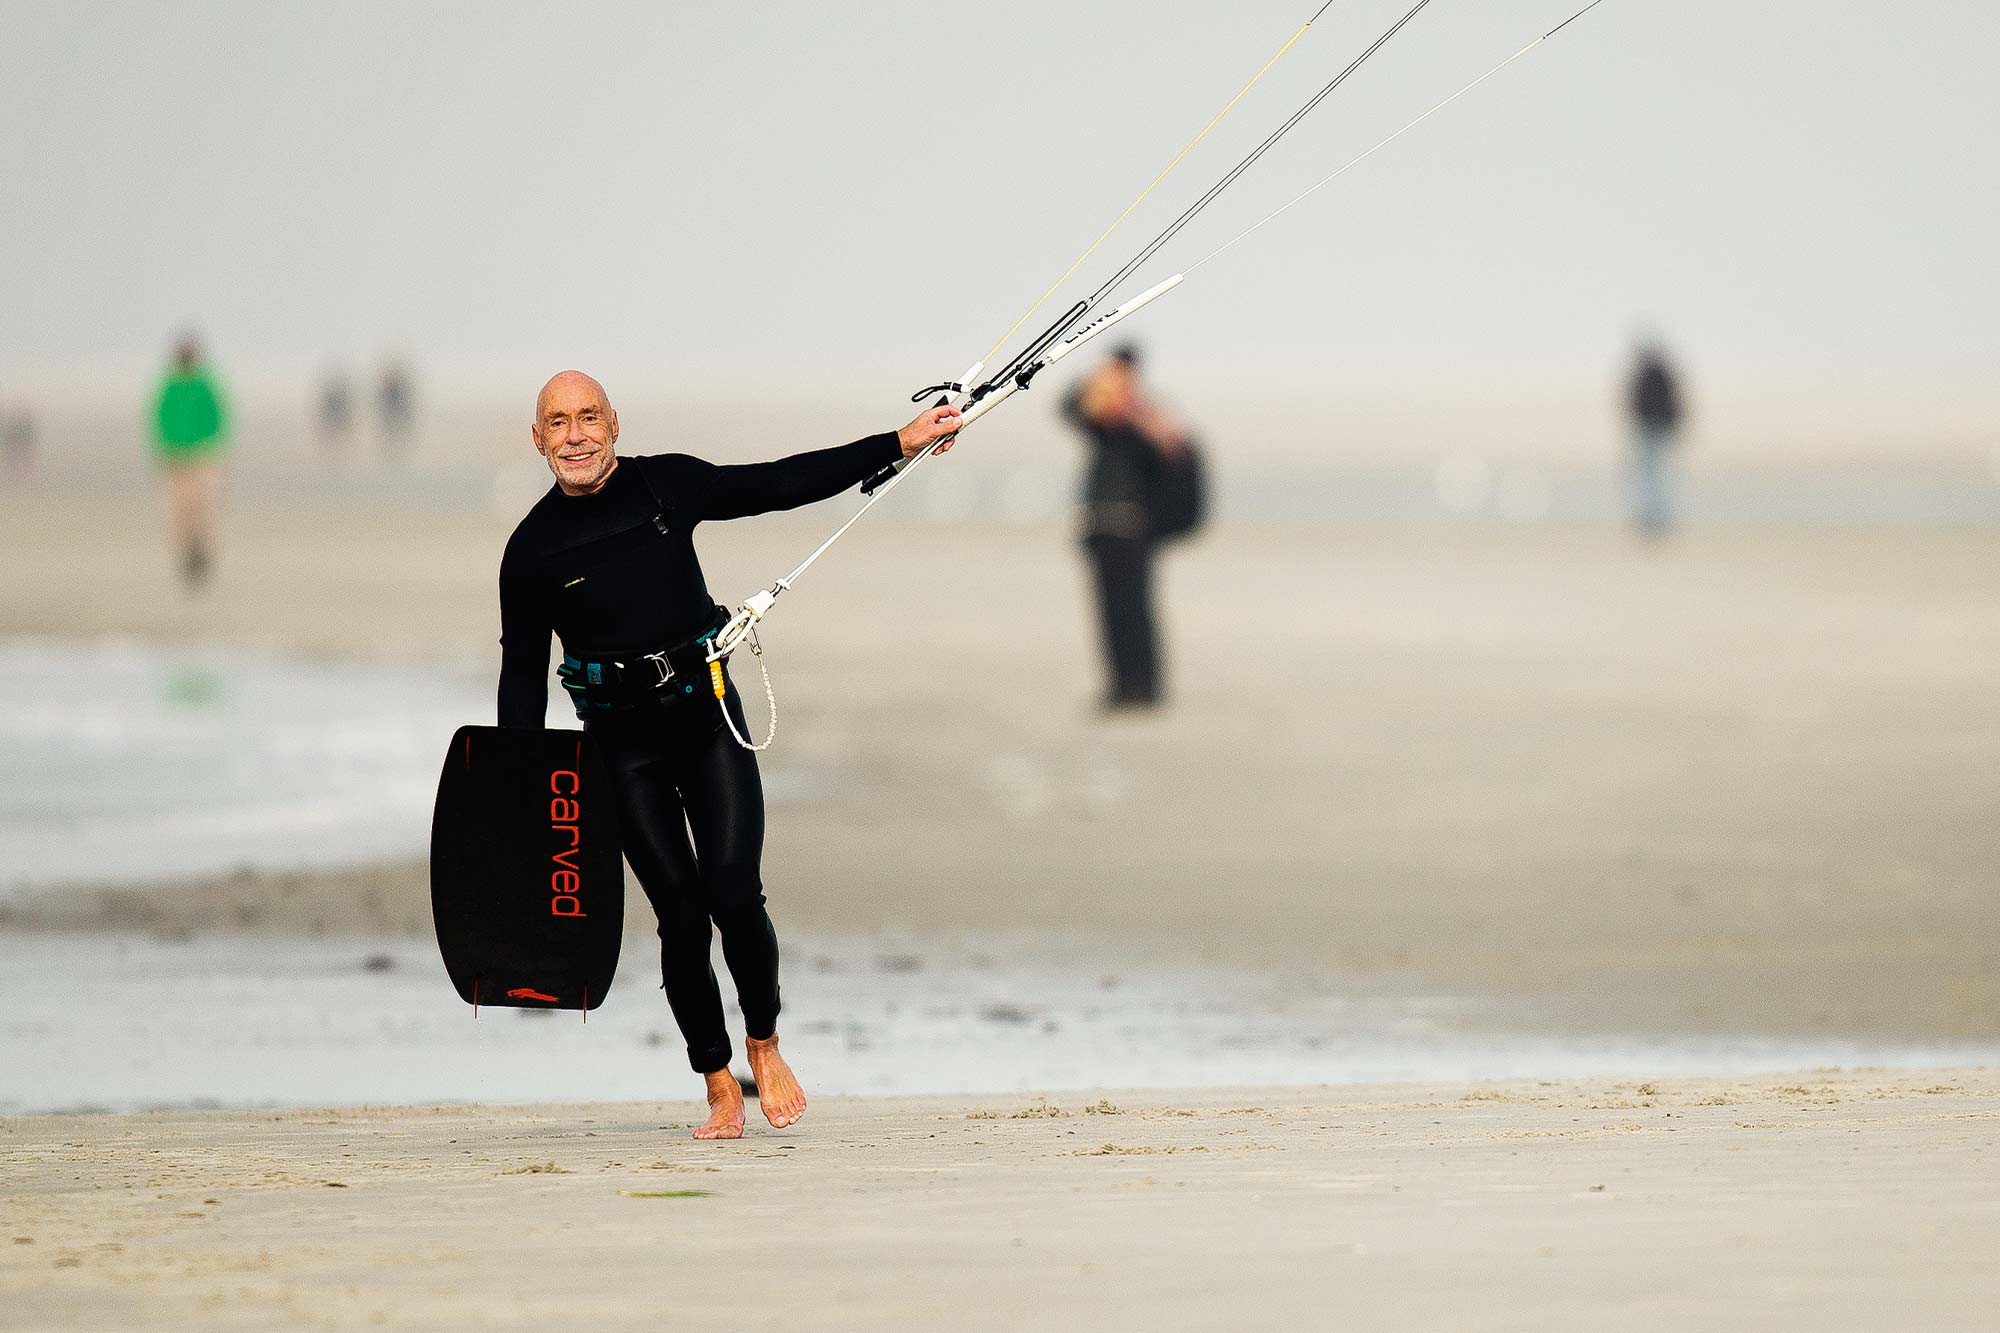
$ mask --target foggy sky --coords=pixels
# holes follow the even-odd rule
[[[1,5],[7,50],[0,92],[0,381],[151,373],[173,328],[197,323],[240,377],[281,380],[406,347],[437,382],[494,385],[568,364],[683,383],[875,377],[898,384],[958,371],[1000,333],[1314,7],[1299,0],[1172,5],[1109,0],[1004,6],[921,3],[656,6],[395,5]],[[1643,318],[1714,366],[1753,371],[1990,376],[1999,356],[1994,147],[2000,100],[1986,69],[2000,29],[1990,2],[1834,5],[1796,0],[1610,0],[1582,22],[1213,265],[1149,314],[1145,332],[1180,364],[1276,375],[1314,367],[1394,378],[1449,367],[1526,375],[1606,362]],[[1174,271],[1568,14],[1579,0],[1438,0],[1129,290]],[[1081,275],[1093,285],[1407,6],[1404,0],[1341,0]]]

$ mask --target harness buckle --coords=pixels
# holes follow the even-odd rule
[[[658,671],[659,677],[655,684],[656,688],[663,687],[675,677],[675,672],[671,664],[667,660],[667,651],[663,651],[645,655],[643,659],[653,664]]]

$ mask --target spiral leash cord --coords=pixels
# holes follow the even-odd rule
[[[768,749],[774,741],[778,723],[778,710],[765,655],[753,628],[747,635],[749,647],[758,664],[767,698],[769,713],[769,724],[766,736],[761,743],[752,743],[738,729],[726,706],[727,689],[723,674],[723,661],[719,658],[710,661],[712,687],[725,723],[736,742],[743,748],[754,753],[760,753]]]

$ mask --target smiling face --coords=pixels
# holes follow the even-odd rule
[[[561,490],[568,495],[586,495],[601,489],[618,463],[614,448],[618,435],[618,417],[609,404],[603,386],[586,374],[567,370],[550,379],[538,396],[532,434],[536,450],[544,456]]]

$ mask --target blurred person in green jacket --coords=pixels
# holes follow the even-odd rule
[[[182,556],[182,576],[191,588],[199,588],[206,580],[212,562],[221,476],[221,460],[227,438],[228,423],[225,405],[198,338],[189,333],[177,341],[156,401],[154,439],[166,482],[176,541]]]

